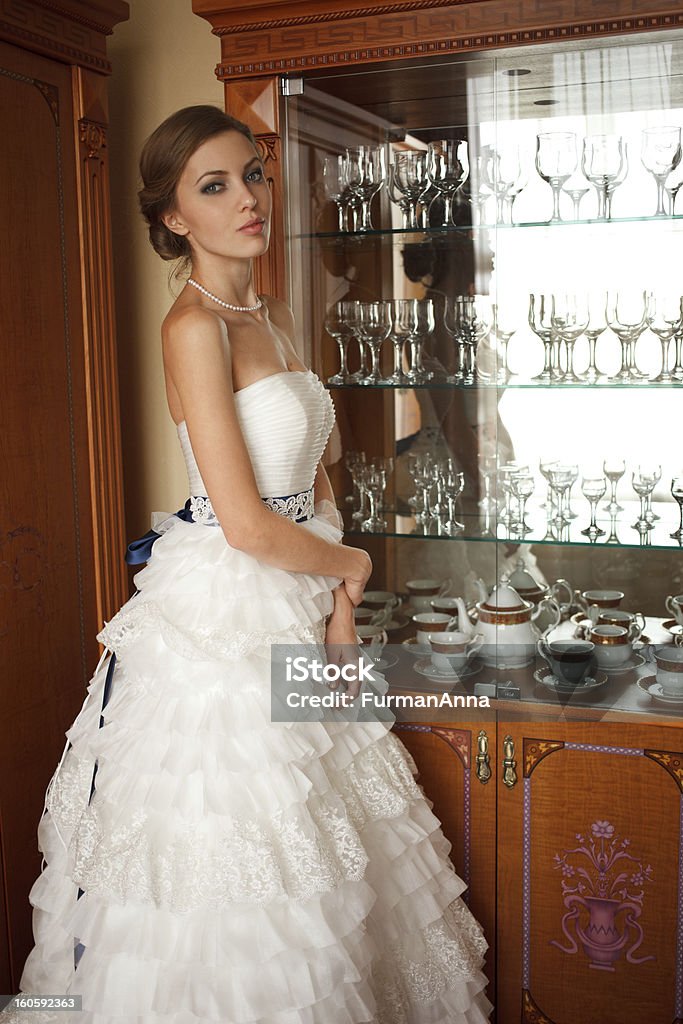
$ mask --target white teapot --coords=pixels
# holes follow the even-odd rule
[[[509,583],[523,599],[531,602],[536,605],[545,598],[552,598],[559,606],[562,617],[566,617],[571,609],[574,595],[572,585],[566,580],[561,578],[549,585],[539,583],[530,572],[522,558],[520,558],[509,576]],[[566,599],[561,601],[563,591]]]
[[[510,669],[523,667],[534,661],[537,639],[559,624],[561,617],[560,607],[553,597],[543,596],[536,604],[523,598],[511,585],[507,577],[503,576],[487,597],[476,605],[478,616],[476,632],[483,636],[484,642],[480,656],[484,663],[497,668]],[[541,615],[548,621],[543,631],[536,627],[535,622]]]

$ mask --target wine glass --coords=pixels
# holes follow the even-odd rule
[[[678,505],[679,509],[679,528],[669,535],[670,537],[679,541],[683,539],[683,474],[679,474],[672,479],[671,484],[671,493]]]
[[[632,472],[632,485],[641,502],[639,517],[633,526],[640,532],[646,532],[653,528],[653,520],[648,515],[648,499],[651,495],[661,475],[661,467],[639,466]],[[659,469],[659,476],[656,474]]]
[[[559,204],[562,187],[577,167],[576,138],[575,133],[567,132],[547,132],[537,134],[537,140],[535,164],[538,174],[551,186],[553,198],[553,211],[549,223],[560,222],[561,218]]]
[[[683,185],[683,159],[667,178],[664,187],[669,200],[669,208],[668,212],[670,216],[675,216],[675,207],[677,195]]]
[[[346,167],[345,158],[341,155],[328,155],[324,157],[322,175],[323,192],[326,198],[336,204],[338,219],[338,230],[344,233],[347,229],[347,213],[349,189],[346,174]]]
[[[525,521],[526,504],[530,496],[534,493],[535,485],[534,477],[529,473],[523,473],[519,472],[511,476],[510,483],[510,487],[512,494],[518,501],[518,509],[517,518],[512,520],[510,524],[510,529],[513,534],[524,536],[531,532],[531,528]]]
[[[611,497],[605,508],[612,516],[624,509],[618,504],[616,495],[618,482],[624,475],[626,466],[624,458],[610,457],[603,460],[603,472],[611,486]]]
[[[644,128],[642,135],[641,160],[644,166],[653,176],[657,184],[657,207],[654,216],[664,216],[668,213],[665,208],[665,184],[668,177],[681,161],[681,128],[674,126]]]
[[[435,324],[433,299],[409,299],[404,301],[412,304],[409,322],[411,326],[411,332],[408,338],[410,347],[410,367],[406,374],[407,381],[412,384],[422,384],[433,378],[433,373],[425,368],[422,363],[422,344],[425,338],[433,332]]]
[[[390,333],[391,327],[388,302],[384,301],[360,302],[359,336],[369,347],[372,359],[372,366],[369,374],[361,379],[360,383],[364,385],[377,385],[386,383],[381,375],[379,367],[379,360],[381,345]]]
[[[589,501],[591,510],[591,518],[590,525],[581,531],[581,534],[593,538],[603,535],[605,531],[597,525],[596,518],[598,503],[606,493],[607,485],[607,479],[603,476],[588,476],[582,478],[581,490],[584,496]]]
[[[509,144],[501,153],[492,146],[482,146],[480,167],[482,184],[487,187],[496,198],[497,211],[496,216],[497,223],[505,223],[505,197],[519,179],[521,175],[521,164],[519,147],[515,144]]]
[[[361,495],[359,481],[360,466],[365,464],[366,460],[365,451],[347,450],[344,457],[344,463],[351,476],[353,488],[352,494],[345,497],[345,502],[354,506],[360,505],[361,499]]]
[[[632,347],[646,328],[646,299],[645,292],[622,292],[608,292],[606,304],[606,318],[608,326],[618,336],[622,349],[622,364],[620,370],[608,379],[613,382],[629,383],[642,380],[640,373],[632,362]]]
[[[532,330],[542,341],[544,349],[544,366],[542,371],[531,379],[546,384],[559,379],[563,376],[557,364],[557,357],[554,347],[555,334],[552,325],[552,303],[551,296],[543,294],[530,294],[528,322]]]
[[[668,356],[671,340],[683,325],[683,297],[670,295],[666,296],[660,294],[648,293],[646,301],[646,321],[649,328],[659,339],[662,347],[662,365],[660,373],[652,379],[652,382],[661,382],[670,383],[675,379],[668,367]]]
[[[383,146],[375,147],[363,145],[346,149],[346,175],[348,186],[351,191],[361,203],[361,219],[357,231],[366,231],[373,230],[371,218],[371,201],[375,195],[386,181],[386,169],[385,150]]]
[[[573,205],[573,219],[577,222],[580,218],[580,209],[581,201],[590,190],[588,186],[585,186],[577,174],[571,176],[564,185],[562,190],[567,194],[572,201]]]
[[[458,521],[455,516],[455,504],[464,488],[464,474],[458,470],[454,460],[449,457],[442,471],[441,482],[448,505],[448,516],[444,525],[444,531],[452,536],[465,530],[464,524]]]
[[[604,375],[600,373],[596,363],[596,347],[598,338],[604,333],[607,327],[605,314],[606,298],[604,294],[599,296],[589,295],[587,300],[589,317],[589,323],[584,332],[589,344],[589,364],[585,371],[577,376],[582,382],[592,384],[596,383],[602,379]]]
[[[396,183],[394,166],[393,164],[388,168],[387,188],[387,192],[390,202],[398,207],[402,216],[402,228],[406,230],[416,226],[411,223],[411,215],[412,209],[410,200],[401,192]]]
[[[452,224],[452,215],[453,197],[466,180],[469,172],[468,151],[467,142],[463,140],[450,140],[444,139],[430,142],[428,146],[427,173],[428,180],[442,195],[444,203],[444,222],[446,226]]]
[[[349,341],[355,336],[348,320],[350,303],[342,300],[330,307],[325,319],[324,326],[326,331],[337,343],[339,348],[341,365],[339,371],[328,379],[327,384],[348,384],[350,376],[347,363],[347,354]]]
[[[406,342],[414,331],[417,315],[413,300],[403,299],[392,299],[389,308],[391,326],[389,335],[393,346],[393,371],[390,376],[386,378],[385,384],[396,386],[405,386],[409,381],[403,369],[403,351]]]
[[[551,325],[557,337],[565,342],[567,353],[567,367],[562,379],[564,383],[582,383],[581,378],[574,372],[573,361],[574,346],[577,340],[584,332],[589,324],[589,315],[588,306],[585,300],[574,295],[567,295],[557,296],[553,295],[551,301]]]
[[[582,168],[583,174],[596,189],[598,200],[598,209],[597,218],[601,220],[609,220],[608,205],[608,194],[610,186],[618,180],[623,169],[624,157],[624,142],[621,136],[610,134],[588,135],[583,141]]]
[[[408,228],[417,228],[416,211],[418,200],[428,184],[427,171],[427,153],[423,151],[403,151],[395,154],[393,161],[393,177],[396,188],[405,196],[409,203],[408,222]]]
[[[501,310],[498,304],[494,303],[491,307],[492,319],[492,331],[496,340],[496,383],[504,384],[508,381],[510,374],[507,355],[509,342],[516,332],[517,329],[512,320],[507,318],[506,310]]]

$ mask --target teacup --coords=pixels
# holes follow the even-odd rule
[[[378,615],[377,610],[370,607],[358,606],[353,609],[355,625],[369,625],[374,616]]]
[[[547,641],[542,638],[537,643],[538,654],[548,663],[552,674],[560,683],[573,687],[583,685],[587,677],[595,672],[597,662],[595,644],[589,641],[572,639],[563,640]]]
[[[362,598],[362,604],[373,609],[375,611],[383,611],[388,603],[391,609],[397,609],[401,604],[401,600],[395,593],[386,591],[364,591]]]
[[[597,625],[590,630],[589,639],[595,646],[595,653],[599,668],[615,668],[623,665],[628,662],[632,655],[632,638],[624,627],[611,625]]]
[[[432,653],[431,662],[438,671],[449,672],[464,668],[468,661],[479,650],[483,643],[483,638],[480,634],[470,635],[462,632],[446,630],[436,634],[432,633],[429,642]]]
[[[361,638],[361,643],[367,650],[371,658],[378,658],[388,641],[387,632],[379,626],[373,625],[356,625],[356,634]]]
[[[457,623],[457,616],[453,616],[429,611],[431,612],[420,612],[413,615],[412,620],[417,629],[417,642],[424,645],[430,644],[430,635],[445,632],[453,629]]]
[[[654,658],[657,670],[657,680],[661,685],[663,693],[667,696],[674,696],[679,697],[683,696],[683,647],[668,645],[655,645],[651,650],[650,659]]]
[[[430,600],[435,597],[443,596],[449,592],[453,583],[449,578],[442,581],[427,578],[425,579],[415,579],[406,582],[406,586],[409,596],[409,602],[412,608],[417,611],[430,611]]]
[[[670,613],[679,624],[683,624],[683,593],[675,596],[668,596],[665,602],[665,606]]]
[[[617,608],[625,596],[623,592],[616,590],[596,589],[582,591],[579,598],[579,602],[588,615],[589,607],[596,604],[600,609],[608,608]]]
[[[435,612],[443,614],[447,614],[452,616],[457,614],[458,610],[458,598],[450,596],[439,596],[429,600],[430,609]]]
[[[612,608],[600,609],[596,604],[589,608],[589,617],[593,625],[609,625],[620,626],[628,630],[632,640],[639,639],[645,627],[645,619],[641,612],[634,613],[618,608]]]

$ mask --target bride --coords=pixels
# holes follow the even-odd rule
[[[332,400],[317,376],[297,357],[293,317],[284,302],[255,294],[251,263],[268,248],[272,197],[249,128],[213,106],[194,106],[173,113],[149,138],[142,153],[140,202],[155,252],[192,273],[163,322],[161,333],[168,405],[187,464],[190,497],[179,513],[154,514],[154,530],[128,547],[127,560],[141,566],[134,579],[137,590],[97,635],[105,649],[48,790],[37,834],[44,865],[30,892],[35,942],[21,976],[21,994],[70,998],[58,1012],[13,1010],[0,1014],[1,1023],[108,1024],[479,1024],[488,1021],[483,932],[461,898],[465,887],[449,860],[450,845],[415,778],[417,769],[408,751],[381,720],[274,722],[271,716],[270,672],[273,644],[323,644],[333,660],[358,647],[353,613],[373,569],[367,552],[345,545],[330,483],[320,460],[335,419]],[[360,683],[348,685],[350,699],[359,696]]]

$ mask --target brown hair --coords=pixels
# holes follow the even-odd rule
[[[141,153],[139,168],[143,186],[138,193],[140,209],[148,225],[150,243],[163,260],[182,260],[174,272],[177,277],[191,261],[191,247],[186,237],[175,234],[163,223],[162,216],[173,207],[177,185],[186,164],[194,152],[209,138],[226,131],[237,131],[245,135],[257,150],[255,138],[248,126],[217,107],[210,105],[196,105],[180,109],[163,121],[147,139]]]

